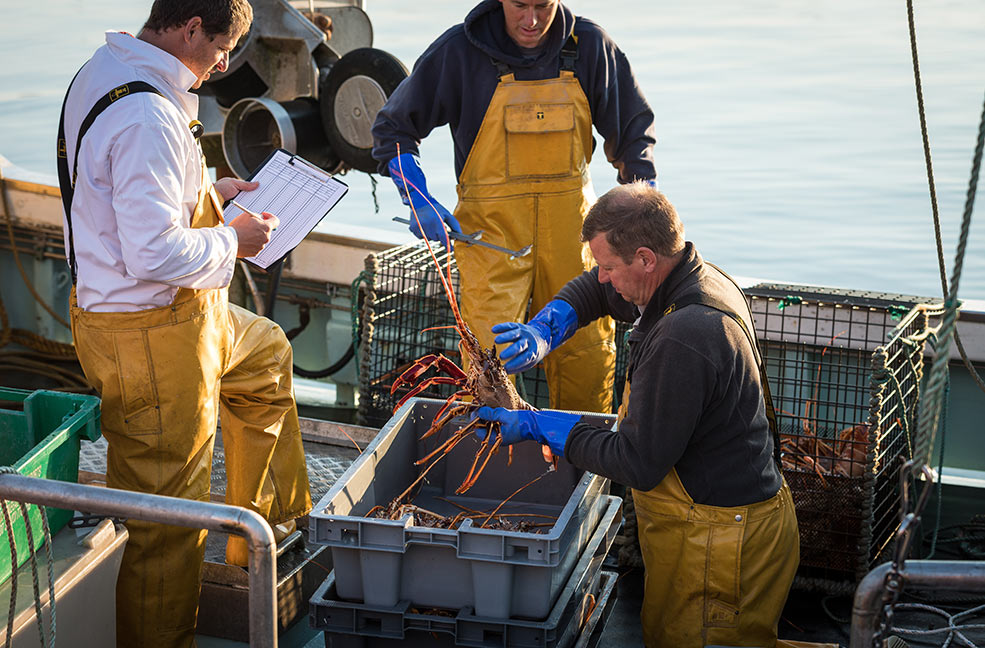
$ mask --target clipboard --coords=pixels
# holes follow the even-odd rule
[[[347,185],[308,161],[283,149],[278,149],[270,153],[246,180],[261,182],[257,190],[241,192],[234,199],[244,207],[255,212],[269,212],[279,217],[280,223],[261,252],[244,260],[264,270],[282,260],[299,245],[302,241],[334,207],[348,191]],[[227,223],[244,212],[238,207],[229,202],[223,210],[223,217]]]

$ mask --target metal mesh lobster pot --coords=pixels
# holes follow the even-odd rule
[[[452,328],[455,322],[434,261],[423,244],[396,247],[367,257],[360,298],[359,337],[360,399],[358,411],[359,421],[362,425],[380,426],[390,419],[396,404],[409,388],[404,386],[391,395],[390,390],[395,379],[417,359],[432,353],[441,353],[457,364],[461,364],[457,332]],[[521,396],[538,408],[549,408],[548,390],[543,370],[537,367],[518,376],[517,386]],[[615,404],[621,396],[626,362],[625,334],[630,325],[617,323],[616,339],[619,344],[616,362],[617,377],[614,386]],[[453,288],[458,295],[458,272],[453,258],[444,251],[435,248],[437,259],[448,270]],[[418,395],[431,398],[446,398],[454,392],[455,386],[433,385]]]
[[[833,593],[850,592],[871,566],[884,560],[899,522],[899,468],[911,454],[910,437],[916,425],[924,346],[928,331],[928,310],[924,307],[914,307],[919,298],[783,286],[762,284],[746,290],[767,368],[781,440],[784,473],[795,502],[801,539],[801,564],[796,585]]]
[[[366,257],[365,286],[360,294],[358,351],[360,396],[357,414],[359,424],[379,427],[389,420],[396,404],[409,388],[391,394],[391,387],[395,379],[417,359],[432,353],[440,353],[459,364],[458,337],[454,329],[444,328],[455,324],[435,263],[425,246],[419,244],[397,247]],[[452,256],[436,248],[437,260],[444,266],[451,262],[450,273],[453,289],[458,293],[458,274]],[[454,392],[453,386],[435,385],[421,393],[421,397],[446,398]]]

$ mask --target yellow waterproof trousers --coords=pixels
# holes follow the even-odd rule
[[[483,229],[483,240],[515,250],[533,244],[533,250],[526,256],[513,259],[500,252],[460,243],[454,248],[461,282],[461,309],[465,320],[484,347],[493,346],[492,326],[503,321],[526,321],[528,301],[532,317],[571,279],[591,267],[581,252],[580,233],[582,222],[595,198],[588,171],[592,148],[592,121],[588,103],[577,79],[567,70],[557,78],[535,81],[516,81],[511,73],[501,77],[462,172],[458,188],[459,201],[455,213],[465,233]],[[580,411],[610,412],[615,359],[614,324],[608,316],[582,328],[544,360],[552,408]]]
[[[647,492],[633,490],[642,553],[646,572],[643,610],[641,614],[645,643],[648,648],[702,648],[707,645],[750,646],[773,648],[777,639],[777,625],[799,562],[799,536],[791,494],[785,481],[776,495],[762,502],[740,507],[717,507],[694,503],[683,487],[676,471],[672,470],[657,487]]]
[[[102,433],[108,439],[107,480],[108,487],[208,501],[216,420],[221,413],[227,480],[226,502],[255,510],[274,524],[307,514],[311,505],[292,382],[292,350],[281,329],[272,322],[228,303],[226,289],[197,291],[180,289],[172,305],[135,312],[87,312],[74,305],[71,310],[73,337],[83,370],[102,398]],[[117,646],[148,648],[193,646],[206,531],[129,520],[129,537],[117,585]],[[191,225],[208,226],[219,223],[216,201],[203,193]]]
[[[641,617],[646,648],[703,648],[708,645],[771,647],[777,645],[777,626],[799,563],[799,534],[792,496],[785,480],[777,494],[768,500],[746,506],[722,507],[696,504],[684,488],[675,468],[651,491],[632,490],[645,573],[644,599]],[[617,422],[625,417],[632,389],[627,379]]]

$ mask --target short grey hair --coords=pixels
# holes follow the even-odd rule
[[[639,247],[647,247],[659,255],[666,257],[674,256],[684,248],[684,228],[674,207],[665,195],[645,181],[638,181],[618,186],[605,193],[591,208],[582,226],[581,241],[587,243],[601,233],[605,233],[607,244],[628,264]]]

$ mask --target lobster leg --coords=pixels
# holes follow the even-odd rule
[[[402,372],[394,381],[391,387],[391,396],[403,384],[415,381],[422,374],[437,363],[439,354],[428,354],[418,359],[407,369]]]
[[[468,411],[472,406],[466,403],[462,403],[448,411],[442,417],[441,415],[451,403],[447,403],[436,416],[430,428],[419,438],[422,440],[429,437],[441,429],[452,419]],[[457,391],[456,395],[462,393]]]
[[[457,365],[442,354],[428,354],[418,359],[395,380],[391,387],[391,395],[402,386],[415,381],[430,368],[435,367],[449,375],[450,377],[459,382],[464,381],[467,377],[465,373]]]
[[[502,436],[497,435],[496,439],[487,451],[485,458],[478,470],[473,474],[471,473],[461,485],[456,490],[456,494],[462,494],[468,491],[476,482],[488,463],[492,456],[497,453],[502,442]],[[477,461],[483,450],[480,450],[476,457]],[[489,437],[487,436],[485,444],[488,442]]]
[[[430,453],[424,457],[416,461],[414,465],[421,465],[440,452],[446,454],[452,450],[456,444],[468,435],[479,421],[479,419],[476,419],[453,434]]]
[[[467,378],[467,374],[456,364],[442,354],[438,354],[437,364],[439,369],[441,369],[454,379],[461,381],[465,381]]]
[[[452,406],[459,399],[469,395],[468,390],[459,390],[446,399],[445,403],[439,411],[435,414],[434,419],[435,422],[441,421],[442,426],[446,421],[442,421],[442,415],[443,416]]]
[[[432,376],[419,383],[400,399],[394,408],[394,412],[408,400],[433,385],[443,384],[457,386],[462,385],[457,379],[445,376]]]
[[[473,461],[468,473],[460,486],[456,490],[456,494],[462,494],[466,488],[466,484],[471,485],[476,469],[483,454],[490,447],[490,440],[488,435],[482,442],[478,450],[475,454]]]

